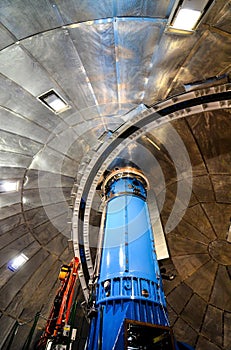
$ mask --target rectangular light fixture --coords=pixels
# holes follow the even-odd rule
[[[54,113],[58,114],[65,111],[70,108],[70,107],[66,101],[53,89],[50,90],[38,96],[38,100],[41,102]]]
[[[11,180],[0,180],[0,193],[13,192],[14,192],[18,191],[19,187],[19,181]]]
[[[194,29],[198,21],[201,16],[201,12],[197,10],[194,10],[185,8],[181,8],[178,12],[173,22],[172,27],[177,29],[182,30],[190,31]]]
[[[167,31],[177,33],[192,33],[197,27],[202,19],[207,13],[210,8],[214,2],[214,0],[179,0],[175,5],[169,18],[167,27]]]
[[[8,269],[9,269],[14,272],[15,271],[17,270],[29,260],[29,259],[25,254],[21,253],[21,254],[12,259],[8,264]]]

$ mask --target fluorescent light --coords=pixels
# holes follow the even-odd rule
[[[195,27],[201,15],[201,12],[197,10],[188,9],[184,8],[181,8],[178,12],[173,22],[172,27],[176,29],[190,31],[192,31]]]
[[[160,151],[160,147],[152,140],[148,137],[146,136],[144,136],[144,140],[145,139],[150,143],[159,151]]]
[[[231,243],[231,223],[230,223],[227,235],[227,241]]]
[[[19,181],[15,181],[1,180],[0,183],[0,193],[11,192],[13,192],[18,191],[19,183]]]
[[[153,141],[149,138],[147,136],[147,139],[156,149],[160,151],[160,147]]]
[[[15,271],[19,269],[22,265],[26,263],[27,259],[28,260],[30,259],[25,255],[22,253],[21,254],[17,256],[8,263],[8,267],[11,271]]]
[[[55,113],[57,114],[62,112],[70,108],[70,107],[67,103],[56,91],[52,89],[46,92],[39,96],[38,95],[38,100],[44,104],[44,105]]]

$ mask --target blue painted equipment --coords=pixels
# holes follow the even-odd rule
[[[95,299],[91,298],[92,306],[90,331],[86,348],[90,350],[143,349],[174,349],[174,342],[167,315],[165,298],[162,286],[162,281],[156,256],[153,235],[146,201],[148,182],[144,175],[139,170],[129,167],[113,170],[110,175],[106,177],[102,187],[106,203],[105,210],[104,231],[101,256],[95,294]]]

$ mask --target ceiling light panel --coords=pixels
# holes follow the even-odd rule
[[[181,0],[176,3],[173,9],[168,21],[167,31],[174,32],[192,33],[196,29],[199,24],[201,20],[207,13],[210,8],[214,2],[214,0]]]
[[[71,107],[68,104],[55,90],[52,89],[38,96],[38,100],[41,102],[48,108],[53,112],[57,114],[61,113],[65,111]]]
[[[15,192],[17,192],[19,188],[19,181],[12,181],[4,180],[0,180],[0,193]]]
[[[173,22],[172,27],[182,30],[190,31],[194,29],[201,15],[201,12],[196,10],[186,9],[183,8],[179,10]]]
[[[12,259],[8,264],[8,269],[9,269],[14,272],[15,271],[16,271],[30,259],[24,254],[22,252],[21,254]]]

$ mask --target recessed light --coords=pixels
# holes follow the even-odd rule
[[[13,192],[14,192],[18,191],[19,187],[19,181],[12,181],[4,180],[0,180],[0,193]]]
[[[179,10],[172,24],[172,27],[176,29],[188,31],[192,31],[195,27],[201,15],[201,12],[196,10],[182,8],[182,9]]]
[[[39,96],[38,95],[38,100],[41,102],[48,108],[55,113],[58,114],[70,108],[70,107],[68,104],[55,90],[52,89],[48,91]]]
[[[214,3],[214,0],[178,0],[173,7],[171,14],[170,14],[167,26],[167,31],[181,34],[189,34],[194,32],[201,21],[205,16]]]
[[[8,269],[9,269],[14,272],[15,271],[17,270],[29,260],[29,259],[25,254],[21,253],[21,254],[12,259],[8,264]]]

